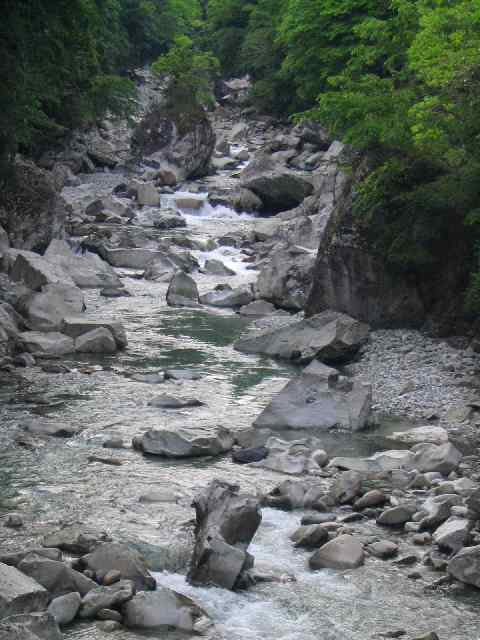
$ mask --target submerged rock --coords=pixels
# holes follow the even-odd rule
[[[203,406],[204,403],[195,398],[178,398],[171,396],[167,394],[163,394],[156,397],[149,401],[149,406],[159,408],[174,409],[178,409]]]
[[[215,479],[200,496],[195,499],[194,506],[196,510],[195,547],[187,578],[190,583],[196,585],[212,585],[232,590],[244,572],[253,567],[253,557],[248,553],[247,549],[261,522],[261,515],[258,499],[248,495],[239,495],[237,487]]]
[[[226,266],[224,263],[219,260],[214,259],[210,259],[205,262],[204,269],[205,273],[220,276],[222,277],[235,275],[235,271]]]
[[[210,428],[199,427],[195,428],[179,428],[174,430],[160,429],[147,431],[140,439],[139,443],[143,452],[169,458],[181,458],[207,456],[215,456],[228,451],[233,447],[234,439],[232,432],[222,427]]]

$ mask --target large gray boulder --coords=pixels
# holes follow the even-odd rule
[[[75,347],[73,339],[61,333],[57,332],[42,333],[40,332],[30,331],[19,334],[19,340],[23,345],[26,351],[37,354],[56,356],[70,354],[75,352]]]
[[[63,284],[50,284],[42,287],[41,292],[34,292],[20,299],[18,307],[21,311],[30,329],[36,331],[50,331],[61,330],[63,319],[67,316],[80,313],[85,310],[85,304],[84,297],[80,289]]]
[[[435,530],[433,537],[434,542],[441,548],[443,548],[453,553],[457,553],[464,546],[468,539],[471,530],[473,526],[473,522],[464,518],[451,517]]]
[[[33,579],[13,567],[0,563],[0,619],[18,614],[25,613],[42,611],[46,609],[49,601],[49,593],[45,588]]]
[[[120,322],[110,321],[104,322],[76,316],[71,315],[64,317],[61,327],[61,331],[72,338],[76,339],[97,329],[102,328],[106,329],[113,337],[117,346],[121,349],[126,347],[128,342],[124,327]]]
[[[79,288],[85,288],[121,287],[121,280],[110,265],[106,262],[97,254],[88,252],[82,253],[75,253],[69,245],[63,240],[53,240],[45,252],[44,257],[50,262],[59,265],[72,279]]]
[[[228,451],[234,446],[234,436],[229,430],[222,427],[209,428],[200,426],[195,428],[159,429],[147,431],[141,438],[140,445],[144,453],[170,458],[182,458],[219,455]]]
[[[134,583],[130,580],[121,580],[110,586],[98,586],[92,590],[82,599],[79,617],[83,619],[95,618],[99,611],[106,609],[115,609],[132,599],[136,591]]]
[[[77,592],[72,592],[53,599],[48,607],[48,612],[55,620],[58,625],[63,626],[71,623],[78,613],[81,603],[81,595]]]
[[[267,451],[267,456],[260,461],[253,464],[256,466],[291,475],[299,475],[320,469],[322,463],[326,461],[327,454],[321,449],[321,442],[315,438],[307,438],[291,441],[282,440],[276,437],[271,437],[267,441],[265,446]]]
[[[329,541],[329,535],[327,529],[320,524],[313,524],[311,525],[305,525],[298,528],[290,537],[290,538],[296,547],[301,547],[314,549],[315,548],[319,548]]]
[[[157,587],[155,580],[148,571],[146,564],[138,551],[124,544],[106,542],[97,547],[92,553],[82,557],[81,561],[83,566],[95,572],[97,578],[105,575],[109,572],[113,570],[119,571],[122,579],[132,581],[137,591],[148,590],[153,590]]]
[[[27,575],[40,584],[48,591],[53,598],[73,592],[77,592],[83,596],[96,587],[96,583],[79,572],[73,569],[63,562],[51,560],[40,556],[31,555],[22,560],[18,566],[18,570]]]
[[[343,363],[354,357],[362,345],[367,341],[369,333],[369,326],[357,321],[344,314],[333,311],[326,311],[313,317],[288,324],[279,328],[268,328],[263,330],[248,332],[237,341],[234,346],[236,350],[246,353],[258,353],[303,363],[307,363],[316,358],[326,363]]]
[[[79,353],[98,353],[111,354],[116,353],[118,348],[115,340],[111,332],[106,328],[100,327],[79,336],[75,341],[75,351]]]
[[[187,632],[196,632],[203,633],[212,623],[207,613],[189,598],[165,587],[159,587],[157,591],[148,593],[142,592],[133,597],[123,608],[124,622],[127,627],[141,629],[152,629],[162,627],[172,627]]]
[[[119,268],[126,268],[142,270],[146,269],[149,264],[157,258],[161,258],[164,254],[163,252],[145,248],[117,248],[113,249],[105,249],[105,258],[110,265]]]
[[[223,308],[239,308],[252,302],[254,297],[249,286],[244,286],[233,289],[229,286],[222,285],[221,287],[200,296],[200,302],[205,305]]]
[[[324,371],[310,365],[301,375],[293,379],[275,396],[271,402],[255,421],[253,426],[283,429],[293,429],[314,428],[326,430],[336,427],[356,431],[363,429],[368,425],[371,409],[371,386],[355,382],[344,378],[326,375]]]
[[[279,249],[272,254],[260,271],[255,287],[256,298],[264,299],[283,309],[298,311],[304,309],[312,284],[312,277],[316,256],[314,251],[295,246]]]
[[[47,612],[41,612],[39,613],[29,613],[14,615],[3,620],[0,624],[0,640],[63,640],[63,636],[55,620],[51,614]]]
[[[364,564],[364,557],[363,544],[352,536],[345,534],[337,537],[324,545],[310,557],[309,564],[312,569],[320,569],[324,568],[340,570],[345,570],[354,569]]]
[[[196,585],[212,585],[232,590],[244,572],[253,566],[253,557],[246,551],[261,522],[261,514],[258,500],[250,495],[238,495],[238,487],[215,479],[201,495],[195,499],[194,506],[196,511],[195,548],[187,578],[190,583]]]
[[[417,445],[412,449],[415,454],[415,464],[417,469],[421,472],[438,472],[447,475],[451,472],[456,470],[463,456],[450,442],[443,444],[437,445],[426,443]]]
[[[10,278],[16,282],[23,282],[30,289],[34,291],[40,291],[43,286],[51,284],[61,284],[72,288],[76,286],[75,283],[68,273],[59,265],[48,260],[38,254],[28,251],[15,251],[11,250],[9,254],[14,261],[10,271]]]
[[[178,272],[173,277],[170,282],[167,292],[166,298],[168,306],[188,307],[198,305],[199,299],[198,289],[194,280],[184,272]]]
[[[480,545],[462,548],[448,563],[448,573],[461,582],[480,588]]]
[[[262,210],[271,214],[275,214],[282,211],[286,211],[297,206],[308,196],[313,192],[313,185],[301,176],[289,171],[278,168],[271,170],[256,172],[260,167],[253,162],[243,173],[242,182],[242,186],[255,194],[262,201]]]
[[[67,527],[46,535],[43,541],[43,546],[48,549],[54,548],[74,554],[78,555],[90,553],[102,543],[111,540],[105,532],[75,525]]]
[[[336,457],[331,460],[328,466],[347,470],[351,470],[370,475],[378,474],[401,469],[411,470],[415,468],[415,457],[413,453],[407,450],[389,450],[379,452],[367,458]]]

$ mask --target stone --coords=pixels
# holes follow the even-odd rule
[[[167,304],[170,306],[178,306],[183,307],[196,306],[199,301],[199,295],[197,286],[194,280],[184,272],[178,272],[172,278],[169,285],[166,296]]]
[[[122,576],[120,571],[116,570],[111,570],[103,577],[102,584],[105,586],[110,586],[121,580]]]
[[[220,426],[212,428],[199,426],[195,428],[158,429],[148,431],[141,437],[141,447],[144,453],[170,458],[182,458],[208,456],[217,456],[232,449],[234,442],[234,436],[229,430]]]
[[[275,437],[270,437],[265,444],[268,451],[268,455],[261,461],[254,466],[256,466],[291,475],[295,475],[307,473],[311,470],[320,468],[319,461],[323,462],[325,453],[318,449],[320,442],[317,438],[305,438],[292,441],[288,441]]]
[[[293,379],[277,394],[266,408],[254,422],[254,427],[265,427],[279,429],[308,429],[313,428],[325,430],[337,427],[353,431],[361,430],[367,426],[370,417],[371,405],[371,389],[369,385],[353,382],[346,383],[344,379],[334,380],[329,374],[325,375],[324,371],[319,371],[307,368],[301,375]]]
[[[187,578],[192,585],[211,585],[232,590],[245,572],[253,567],[253,559],[247,549],[257,530],[262,518],[258,499],[252,496],[238,494],[238,487],[214,479],[202,494],[196,497],[193,504],[196,511],[195,546]]]
[[[24,526],[24,522],[22,516],[19,514],[14,513],[6,515],[3,525],[8,528],[18,529]]]
[[[83,312],[85,309],[85,303],[83,295],[79,288],[61,284],[50,284],[43,286],[41,292],[34,292],[23,297],[19,300],[18,308],[25,318],[29,328],[35,331],[50,331],[61,330],[63,319],[66,316]]]
[[[424,517],[419,520],[420,530],[432,530],[437,528],[450,517],[452,506],[458,506],[462,501],[458,495],[454,494],[442,494],[444,495],[430,497],[423,503],[420,515]]]
[[[274,488],[264,499],[264,503],[268,506],[286,510],[290,510],[305,507],[305,498],[307,491],[307,487],[301,482],[289,480],[285,480]],[[314,508],[311,504],[308,508]]]
[[[119,571],[123,582],[124,580],[131,581],[134,585],[136,591],[149,590],[155,589],[156,585],[155,579],[151,576],[143,559],[139,552],[132,548],[123,544],[106,542],[101,544],[91,553],[82,557],[81,561],[83,566],[95,572],[98,578],[100,574],[104,575],[113,570]]]
[[[262,203],[262,210],[271,214],[289,210],[297,206],[308,196],[313,192],[313,185],[302,177],[293,173],[284,171],[271,171],[258,174],[252,164],[242,174],[242,186],[257,195]]]
[[[71,623],[78,613],[81,603],[81,595],[77,592],[72,592],[53,599],[49,605],[47,610],[54,619],[58,625],[63,626]]]
[[[213,259],[209,259],[205,261],[204,269],[205,273],[222,277],[235,275],[235,271],[232,270],[219,260]]]
[[[387,498],[383,491],[375,489],[366,493],[355,501],[354,505],[354,509],[357,510],[382,506],[387,502]]]
[[[102,631],[106,633],[112,633],[116,631],[121,631],[122,627],[121,623],[115,620],[103,620],[97,623],[97,627]]]
[[[448,573],[461,582],[480,588],[480,545],[469,547],[464,548],[451,558],[448,564]]]
[[[117,344],[111,332],[107,328],[102,327],[94,329],[78,337],[75,341],[75,351],[79,353],[101,353],[112,354],[117,352]]]
[[[412,449],[415,454],[415,466],[421,473],[426,472],[439,472],[446,475],[455,470],[456,470],[463,456],[451,443],[447,443],[439,445],[426,444],[418,444]]]
[[[135,186],[136,190],[136,195],[137,203],[141,206],[149,206],[158,207],[160,204],[160,196],[159,192],[154,183],[145,183],[137,182]]]
[[[200,302],[205,305],[223,308],[238,308],[249,304],[253,299],[253,295],[250,287],[246,285],[234,289],[227,287],[220,289],[216,289],[200,296]]]
[[[269,449],[263,446],[258,447],[248,448],[235,450],[232,454],[232,460],[237,463],[242,464],[247,464],[260,461],[266,458],[269,454]]]
[[[96,618],[100,620],[109,620],[114,621],[120,623],[123,621],[123,617],[118,611],[111,609],[102,609],[96,612]]]
[[[174,397],[167,394],[161,394],[148,402],[148,405],[154,407],[158,408],[173,409],[178,409],[204,406],[204,403],[195,398],[184,398]]]
[[[56,264],[51,262],[35,253],[27,251],[15,251],[16,258],[10,271],[10,278],[15,282],[22,282],[30,289],[34,291],[40,291],[43,286],[51,284],[60,284],[74,289],[75,285],[73,280],[63,268]]]
[[[368,338],[369,330],[368,326],[340,313],[333,311],[327,311],[310,318],[291,323],[279,328],[268,329],[241,337],[234,345],[235,349],[244,353],[261,354],[307,364],[315,358],[328,364],[343,363],[353,358]]]
[[[125,625],[130,628],[143,629],[152,629],[162,627],[172,627],[187,632],[204,632],[212,624],[208,614],[189,598],[165,587],[159,587],[156,592],[144,593],[139,593],[124,606]]]
[[[335,513],[325,512],[326,513],[321,513],[310,515],[303,516],[301,520],[301,525],[304,526],[316,524],[322,524],[335,522],[337,520],[337,516]]]
[[[408,504],[400,504],[400,505],[389,508],[382,512],[377,519],[377,524],[385,526],[394,527],[402,526],[411,519],[416,510],[416,507]]]
[[[447,520],[439,527],[435,531],[433,535],[433,541],[440,547],[448,550],[453,553],[457,553],[466,543],[473,525],[473,523],[467,519],[452,517]]]
[[[76,339],[97,329],[103,328],[107,330],[113,337],[118,348],[122,349],[126,347],[128,342],[125,330],[120,322],[112,321],[108,321],[104,322],[76,316],[68,316],[64,318],[62,325],[62,332],[72,338]]]
[[[407,450],[392,450],[388,451],[381,451],[367,458],[355,458],[341,457],[333,458],[329,463],[328,467],[335,467],[372,475],[387,472],[404,469],[409,470],[414,466],[414,454]]]
[[[28,331],[19,334],[19,340],[24,346],[25,350],[31,353],[52,356],[60,356],[70,354],[75,352],[75,345],[73,339],[61,333],[57,332],[42,333],[35,331]]]
[[[86,594],[97,586],[95,582],[62,562],[52,560],[39,556],[31,555],[25,557],[18,566],[19,570],[43,586],[49,592],[51,597],[55,598],[73,592],[78,592],[82,596]]]
[[[161,210],[159,214],[155,219],[153,223],[154,228],[162,230],[167,230],[187,227],[187,222],[185,218],[178,212],[174,210],[169,210],[165,211]]]
[[[83,250],[77,249],[75,252],[70,245],[64,240],[53,240],[50,244],[45,253],[45,257],[50,262],[56,264],[64,270],[72,279],[77,286],[82,289],[98,288],[103,287],[121,287],[121,283],[120,279],[113,269],[100,255]]]
[[[252,317],[256,317],[267,316],[275,311],[275,307],[272,303],[262,300],[256,300],[252,302],[243,306],[239,309],[239,313],[241,316]]]
[[[382,559],[388,559],[393,557],[397,555],[399,549],[398,545],[390,541],[386,540],[382,540],[377,542],[372,543],[367,546],[367,551],[375,557]]]
[[[186,381],[197,380],[201,379],[202,375],[197,371],[190,369],[168,369],[164,371],[165,379],[169,380]]]
[[[335,480],[330,489],[329,494],[332,504],[347,504],[353,502],[360,493],[362,488],[362,484],[363,478],[361,474],[355,471],[343,471]]]
[[[164,255],[164,252],[145,248],[117,248],[113,249],[106,249],[104,252],[106,261],[113,267],[142,270],[146,270],[150,263],[157,259],[161,259]]]
[[[91,552],[102,543],[109,540],[108,535],[104,532],[78,526],[69,526],[48,535],[43,539],[43,546],[47,548],[53,548],[77,555],[83,555]]]
[[[0,640],[63,640],[63,635],[54,619],[47,611],[42,612],[28,613],[10,616],[0,622]]]
[[[49,597],[48,591],[37,582],[14,567],[0,563],[0,620],[4,618],[18,614],[43,611],[47,608]]]
[[[402,442],[406,444],[411,444],[428,443],[437,445],[447,443],[448,441],[448,432],[442,427],[431,425],[427,425],[403,431],[394,432],[389,438],[398,442]]]
[[[364,564],[364,557],[363,544],[350,535],[345,534],[337,537],[324,545],[310,557],[309,562],[310,568],[315,570],[325,568],[340,570],[347,570],[357,568]]]
[[[134,597],[136,590],[133,581],[129,580],[123,580],[111,586],[100,586],[92,590],[83,598],[79,615],[80,619],[88,619],[95,618],[98,612],[105,609],[111,609],[122,606]]]
[[[17,567],[20,562],[27,556],[33,554],[55,560],[62,560],[62,555],[59,549],[47,549],[39,547],[34,547],[28,548],[28,547],[19,551],[14,551],[6,553],[0,555],[0,563],[3,563],[7,565]]]
[[[67,423],[63,423],[41,418],[35,418],[33,419],[27,419],[20,424],[22,430],[33,435],[42,437],[46,436],[51,437],[68,438],[72,437],[78,433],[78,428]]]
[[[302,526],[293,533],[290,538],[295,544],[296,547],[314,548],[318,548],[325,544],[330,539],[327,530],[320,524],[313,524],[311,525]]]

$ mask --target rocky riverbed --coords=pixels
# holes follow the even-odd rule
[[[129,161],[130,131],[107,124],[96,138],[96,161],[117,169],[72,174],[71,150],[62,156],[65,186],[62,194],[70,209],[66,240],[54,239],[43,257],[2,235],[1,371],[0,606],[0,638],[26,640],[63,637],[73,638],[137,640],[144,636],[176,638],[196,634],[232,639],[256,638],[356,640],[386,637],[433,640],[477,640],[480,578],[480,493],[477,440],[479,361],[475,343],[465,339],[441,341],[410,330],[377,330],[337,312],[326,311],[305,321],[302,311],[312,283],[316,246],[349,180],[342,172],[345,150],[316,126],[292,127],[230,108],[220,108],[211,116],[216,144],[209,134],[181,141],[180,150],[211,157],[215,173],[191,178],[192,165],[170,154],[168,167],[160,163],[166,151],[147,149]],[[144,88],[146,103],[159,87]]]

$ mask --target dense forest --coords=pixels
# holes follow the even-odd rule
[[[0,91],[0,146],[3,171],[18,150],[29,154],[74,127],[93,121],[107,112],[128,115],[135,94],[128,70],[150,62],[158,72],[172,72],[179,83],[193,86],[199,100],[207,100],[208,81],[218,74],[226,77],[249,73],[253,81],[252,101],[258,109],[285,118],[318,120],[334,135],[362,153],[364,176],[355,193],[355,215],[373,250],[379,252],[393,269],[418,273],[438,268],[446,244],[456,241],[469,245],[461,250],[472,274],[465,305],[473,310],[480,308],[480,274],[477,251],[480,246],[480,0],[6,0],[0,31],[2,87]]]

